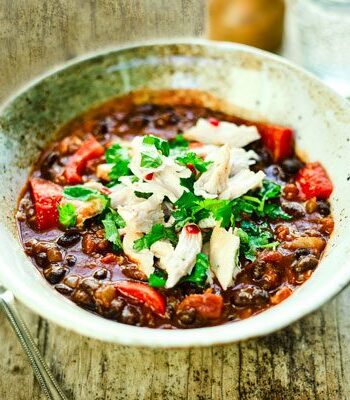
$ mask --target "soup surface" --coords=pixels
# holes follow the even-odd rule
[[[291,295],[295,289],[309,278],[318,264],[333,228],[328,199],[332,191],[332,185],[323,167],[317,162],[305,163],[295,154],[292,129],[250,121],[197,105],[185,104],[180,105],[136,104],[129,95],[112,101],[76,119],[63,128],[58,140],[45,149],[33,170],[19,202],[17,220],[24,249],[47,281],[60,293],[82,307],[107,318],[131,325],[173,329],[216,325],[246,318],[279,303]]]

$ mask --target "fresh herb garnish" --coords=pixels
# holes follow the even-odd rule
[[[148,249],[156,242],[160,240],[169,240],[175,245],[177,242],[177,236],[172,228],[167,228],[161,224],[157,224],[152,227],[151,231],[143,236],[143,237],[134,241],[133,250],[140,251],[144,249]]]
[[[152,273],[150,274],[148,282],[151,287],[153,287],[160,288],[165,286],[167,278],[164,272],[158,269],[157,269]]]
[[[114,210],[110,208],[102,221],[105,231],[105,238],[113,244],[113,247],[115,251],[122,250],[122,244],[120,236],[118,229],[125,227],[125,222],[123,218]]]
[[[183,134],[177,134],[174,139],[170,140],[169,143],[170,148],[177,148],[175,147],[188,148],[189,146],[189,141],[186,140],[183,136]]]
[[[195,284],[199,286],[204,286],[207,280],[208,272],[210,266],[208,258],[206,254],[202,253],[198,253],[196,257],[196,262],[190,275],[187,276],[182,279],[181,282],[189,282]]]
[[[207,171],[207,167],[211,164],[212,164],[212,161],[205,161],[200,157],[194,153],[190,152],[176,158],[177,162],[183,165],[187,165],[189,164],[194,166],[196,170],[200,172],[204,172]]]
[[[135,196],[140,198],[147,199],[151,196],[152,196],[152,193],[146,193],[138,191],[134,191]]]
[[[232,202],[228,200],[214,199],[205,199],[197,202],[197,207],[198,211],[203,210],[207,210],[214,218],[216,220],[220,223],[222,227],[226,227],[230,226],[231,222],[232,212]]]
[[[146,153],[141,153],[141,167],[145,168],[149,168],[153,169],[157,168],[162,164],[162,160],[161,157],[156,155],[156,156]]]
[[[143,144],[150,145],[154,145],[156,149],[160,151],[164,156],[169,156],[170,151],[169,144],[167,141],[157,137],[150,135],[143,137]]]
[[[95,198],[99,198],[103,197],[106,198],[106,196],[102,194],[98,191],[95,189],[90,188],[82,185],[77,185],[73,186],[68,186],[64,187],[63,192],[64,197],[68,198],[66,199],[71,199],[84,201],[88,201]]]
[[[72,227],[76,225],[77,218],[76,207],[71,203],[66,203],[62,205],[58,205],[57,207],[59,214],[59,223],[65,227],[68,228]]]
[[[237,231],[238,236],[239,234],[241,245],[241,250],[247,259],[251,261],[254,261],[256,257],[255,256],[257,249],[262,248],[275,248],[280,242],[274,241],[274,237],[271,231],[269,230],[267,225],[265,224],[258,225],[252,222],[248,221],[242,221],[241,226]]]
[[[114,164],[109,174],[111,181],[108,186],[113,186],[119,182],[119,178],[123,176],[127,176],[132,174],[131,170],[129,169],[129,165],[130,161],[127,150],[118,144],[114,144],[106,150],[105,156],[107,163],[111,163]]]

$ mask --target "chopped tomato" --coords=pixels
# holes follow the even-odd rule
[[[64,174],[66,178],[68,183],[73,184],[77,184],[82,182],[82,177],[81,175],[88,161],[92,159],[100,157],[104,154],[104,149],[102,145],[92,136],[84,141],[80,147],[71,157],[65,169]]]
[[[145,284],[136,282],[128,281],[120,281],[115,283],[114,287],[123,295],[134,299],[139,301],[147,306],[152,309],[155,313],[159,315],[164,316],[165,312],[165,300],[163,296],[158,292],[154,289]]]
[[[113,264],[117,263],[118,259],[118,256],[112,253],[107,253],[106,255],[101,258],[101,262],[105,264]]]
[[[223,300],[222,296],[213,294],[208,292],[203,294],[193,294],[186,297],[179,305],[176,312],[181,312],[193,308],[195,309],[198,316],[205,320],[216,319],[220,317],[222,313],[223,309]]]
[[[291,295],[294,292],[288,287],[286,286],[280,289],[270,298],[271,304],[276,305],[280,303]]]
[[[36,225],[38,230],[44,230],[54,228],[58,226],[58,220],[59,216],[58,213],[57,206],[60,201],[62,197],[62,187],[50,181],[44,179],[38,178],[33,178],[30,180],[30,184],[34,201],[35,210],[36,214]]]
[[[289,128],[284,127],[275,125],[271,125],[262,123],[258,123],[257,127],[261,136],[262,142],[271,152],[275,162],[280,162],[285,158],[291,155],[293,146],[293,131]]]
[[[305,200],[311,199],[312,197],[316,197],[319,199],[328,199],[331,194],[333,190],[333,186],[326,172],[320,163],[316,162],[312,163],[307,163],[299,172],[296,179],[296,183]]]

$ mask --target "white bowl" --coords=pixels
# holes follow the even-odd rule
[[[71,62],[32,83],[4,105],[0,115],[0,164],[1,178],[0,281],[12,291],[18,299],[40,315],[62,326],[87,336],[120,344],[155,347],[175,347],[204,346],[236,341],[267,334],[285,326],[315,310],[341,290],[350,279],[350,105],[320,81],[298,67],[277,56],[242,45],[196,40],[190,40],[179,43],[155,43],[110,51]],[[66,120],[106,99],[141,87],[156,89],[167,88],[193,88],[206,91],[241,108],[239,112],[250,118],[263,118],[274,123],[291,126],[296,132],[297,146],[311,160],[319,160],[326,168],[335,186],[331,201],[335,228],[320,264],[310,279],[289,298],[280,304],[260,314],[243,321],[207,328],[180,330],[158,330],[124,325],[102,318],[80,308],[50,287],[25,255],[18,240],[14,218],[14,210],[19,192],[24,183],[31,164],[43,146],[50,141],[56,128]]]

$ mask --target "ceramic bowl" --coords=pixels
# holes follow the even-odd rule
[[[177,347],[200,346],[231,342],[267,334],[285,326],[315,310],[341,290],[350,281],[350,105],[313,76],[277,56],[241,45],[196,40],[177,43],[154,43],[112,50],[73,61],[32,82],[4,105],[0,114],[1,228],[0,233],[0,281],[12,291],[18,299],[38,314],[60,325],[84,335],[107,341],[130,345],[160,347]],[[108,99],[140,88],[157,89],[198,89],[209,93],[235,106],[244,117],[260,119],[293,127],[296,133],[297,148],[311,160],[320,160],[327,169],[335,187],[332,199],[332,210],[335,221],[335,229],[321,262],[312,277],[284,302],[260,314],[243,321],[207,328],[183,330],[156,330],[125,325],[101,318],[80,308],[56,292],[41,276],[25,255],[18,240],[14,213],[20,189],[24,184],[31,165],[43,147],[52,140],[57,129],[71,118]]]

